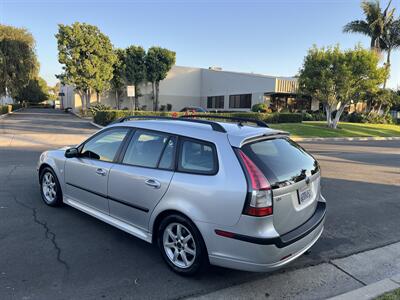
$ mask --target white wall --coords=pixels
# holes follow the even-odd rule
[[[160,82],[159,106],[160,105],[172,104],[172,110],[178,111],[186,106],[201,106],[201,69],[197,68],[174,66],[163,81]],[[151,86],[149,83],[143,90],[143,94],[151,95]]]
[[[233,95],[236,94],[261,93],[274,91],[275,87],[275,77],[271,77],[262,75],[241,73],[222,71],[218,71],[206,69],[202,69],[202,95],[207,96]]]
[[[4,97],[0,97],[0,105],[2,105],[13,104],[14,102],[14,100],[9,96],[2,96]]]
[[[64,93],[64,96],[60,97],[60,104],[63,109],[70,107],[74,109],[75,111],[75,92],[73,86],[67,85],[61,85],[60,89],[60,93]]]
[[[276,81],[277,77],[255,74],[213,70],[189,67],[173,66],[166,78],[160,82],[159,102],[159,106],[163,105],[172,104],[172,111],[178,111],[187,106],[198,106],[207,107],[207,96],[224,96],[224,110],[235,110],[229,107],[229,95],[244,94],[252,94],[252,105],[263,102],[265,92],[276,92]],[[140,106],[146,105],[146,110],[152,110],[151,88],[151,84],[142,84],[139,92],[143,95],[139,99]],[[71,86],[66,86],[62,92],[66,93],[64,107],[78,107],[78,103],[73,104],[73,102],[80,102],[79,96],[75,97],[71,96],[73,90]],[[109,92],[102,94],[100,102],[112,107],[116,107],[115,93]],[[121,97],[120,108],[132,108],[132,100],[127,98],[126,94]],[[236,110],[247,110],[241,108]]]
[[[312,111],[316,111],[319,110],[319,104],[320,104],[318,100],[314,99],[312,99],[311,105],[311,109]]]
[[[159,97],[159,106],[164,105],[171,104],[174,111],[178,111],[187,106],[201,106],[201,69],[197,68],[174,66],[163,81],[160,82]],[[139,99],[139,105],[141,106],[146,105],[146,110],[152,110],[152,105],[153,105],[151,96],[152,94],[151,83],[140,85],[140,92],[142,95]],[[114,93],[107,93],[101,97],[101,103],[114,107],[116,104]],[[131,109],[132,105],[132,100],[128,99],[126,95],[121,96],[123,100],[120,104],[120,108],[127,108]]]
[[[236,72],[219,71],[206,69],[202,69],[202,83],[201,92],[203,97],[202,106],[207,108],[207,96],[225,96],[224,107],[225,110],[247,110],[242,108],[236,109],[229,108],[229,95],[244,94],[252,94],[252,105],[263,102],[264,92],[271,92],[275,90],[275,77],[253,74],[240,73]]]

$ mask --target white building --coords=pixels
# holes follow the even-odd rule
[[[0,97],[0,105],[2,105],[13,104],[14,102],[14,100],[9,96],[4,96]]]
[[[187,106],[199,106],[210,109],[237,111],[243,111],[250,110],[253,104],[264,102],[274,110],[285,108],[292,110],[319,110],[319,103],[306,98],[298,98],[297,93],[297,79],[290,77],[277,77],[258,74],[224,71],[218,68],[211,68],[207,69],[190,67],[174,66],[168,74],[167,78],[160,82],[159,107],[163,108],[170,104],[173,111],[178,111]],[[81,104],[80,97],[73,92],[73,88],[69,86],[62,86],[61,91],[64,95],[61,100],[64,108],[69,107],[80,110]],[[139,99],[140,108],[152,110],[151,84],[144,84],[139,88],[142,95]],[[107,93],[101,96],[100,102],[112,107],[116,107],[116,99],[114,93]],[[120,108],[132,109],[132,101],[124,95],[120,104]],[[96,102],[96,96],[92,95],[91,103]]]

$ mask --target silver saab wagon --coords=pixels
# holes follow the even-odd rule
[[[232,118],[230,123],[205,120],[196,115],[185,118],[147,117],[127,117],[101,130],[76,147],[47,151],[41,155],[38,167],[42,198],[47,205],[56,206],[65,203],[148,242],[157,244],[166,263],[176,272],[188,275],[193,274],[208,264],[249,271],[268,271],[281,267],[297,258],[311,247],[319,238],[323,230],[326,208],[326,203],[320,192],[320,167],[316,160],[301,147],[289,139],[287,133],[270,129],[263,121]],[[253,121],[257,126],[243,125]]]

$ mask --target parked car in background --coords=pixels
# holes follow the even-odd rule
[[[208,112],[208,110],[204,108],[200,107],[192,106],[188,106],[190,107],[185,107],[179,111],[182,112],[189,112],[204,113]]]
[[[253,120],[258,127],[243,125],[246,120],[235,119],[236,123],[230,123],[188,118],[180,119],[153,116],[146,120],[133,120],[140,117],[128,117],[101,130],[76,147],[47,151],[41,154],[38,167],[41,196],[44,202],[52,207],[65,203],[150,243],[157,244],[166,263],[177,273],[188,275],[195,273],[209,264],[249,271],[269,271],[283,266],[297,258],[317,241],[323,230],[326,208],[326,203],[320,191],[320,166],[310,154],[290,139],[285,132],[269,129],[264,122]]]

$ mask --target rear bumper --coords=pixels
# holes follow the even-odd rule
[[[228,237],[217,236],[214,232],[206,237],[205,240],[209,254],[209,259],[211,264],[240,270],[260,272],[271,271],[280,268],[294,260],[300,256],[316,243],[323,231],[326,212],[326,205],[325,201],[322,197],[318,204],[314,215],[302,225],[292,231],[280,236],[276,232],[273,228],[272,223],[265,220],[267,224],[262,228],[256,228],[256,232],[262,233],[255,237],[239,234],[232,238]]]
[[[265,249],[258,249],[265,252],[255,259],[245,260],[223,256],[215,255],[209,255],[210,264],[244,271],[259,272],[266,272],[278,269],[288,264],[299,257],[316,243],[323,231],[323,225],[321,225],[311,234],[313,239],[305,239],[297,242],[291,246],[281,249],[280,249],[275,246],[261,246]],[[260,256],[268,256],[273,259],[267,263],[260,263],[257,261],[264,261],[264,257]]]
[[[312,217],[303,224],[295,229],[283,235],[277,237],[271,238],[263,238],[248,236],[247,235],[235,234],[232,238],[243,241],[256,244],[263,245],[274,245],[279,248],[283,248],[288,246],[292,244],[301,239],[309,234],[315,229],[324,221],[326,212],[326,202],[318,201],[316,209]]]

